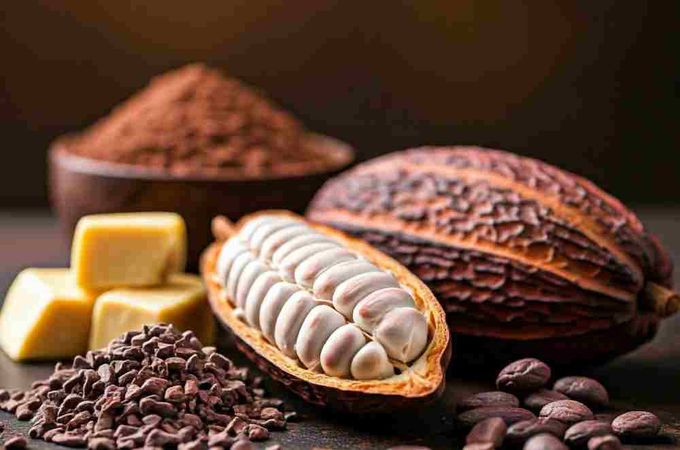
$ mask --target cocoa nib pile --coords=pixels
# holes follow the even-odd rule
[[[192,64],[153,78],[147,87],[133,96],[79,135],[63,138],[61,143],[72,153],[91,158],[119,163],[157,167],[180,173],[204,172],[216,169],[228,170],[252,176],[292,171],[291,167],[281,168],[282,163],[303,163],[302,171],[310,172],[329,163],[324,160],[325,152],[310,145],[308,134],[299,121],[256,90],[236,79],[227,77],[219,71],[200,64]]]
[[[170,325],[156,325],[137,332],[130,332],[111,342],[106,350],[87,353],[85,357],[77,356],[69,368],[57,363],[55,371],[47,380],[35,382],[28,392],[0,390],[0,408],[13,413],[21,420],[32,420],[29,436],[72,447],[88,447],[92,449],[176,448],[187,450],[209,448],[250,448],[249,441],[268,440],[270,430],[283,430],[293,413],[283,413],[281,400],[265,397],[258,378],[249,377],[246,369],[234,367],[230,360],[218,353],[211,347],[203,347],[191,331],[180,333]]]

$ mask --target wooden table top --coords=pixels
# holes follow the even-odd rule
[[[462,448],[462,437],[456,432],[453,415],[456,400],[468,394],[493,388],[491,381],[462,379],[451,373],[442,399],[421,411],[408,411],[389,416],[365,418],[343,416],[306,405],[273,382],[267,386],[273,395],[281,397],[302,415],[302,421],[291,423],[287,432],[272,434],[272,439],[262,444],[262,448],[278,442],[285,448],[326,449],[382,449],[401,444],[424,445],[436,449]],[[664,423],[663,436],[658,444],[645,446],[631,446],[626,448],[657,449],[680,448],[680,313],[664,322],[655,340],[631,353],[588,373],[597,378],[609,389],[615,409],[645,409],[657,413]],[[48,267],[66,266],[69,255],[61,239],[56,221],[43,211],[24,211],[20,212],[0,212],[0,292],[2,296],[18,271],[27,266]],[[680,261],[680,208],[642,208],[637,211],[650,230],[654,231],[669,248],[676,261]],[[10,388],[26,388],[34,380],[46,377],[52,370],[52,364],[15,364],[0,352],[0,386]],[[221,350],[238,364],[252,366],[230,345],[228,337],[221,336]],[[0,419],[8,424],[9,429],[27,431],[27,424],[15,420],[7,413],[0,413]],[[29,441],[30,448],[54,449],[58,447],[41,441]],[[676,285],[680,285],[680,269],[675,274]]]

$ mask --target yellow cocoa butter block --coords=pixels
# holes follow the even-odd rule
[[[78,223],[74,236],[71,258],[71,265],[78,285],[84,288],[95,289],[105,289],[126,286],[149,286],[163,284],[169,274],[184,271],[186,252],[186,233],[184,221],[178,214],[155,212],[146,213],[122,213],[85,216]]]
[[[158,323],[171,323],[181,330],[193,330],[201,341],[206,345],[212,341],[214,330],[213,316],[206,298],[206,292],[199,276],[184,274],[175,274],[170,277],[167,284],[161,286],[142,288],[121,288],[108,291],[97,298],[93,312],[89,348],[94,349],[105,348],[110,341],[128,331],[141,329],[144,324],[150,325]]]
[[[6,296],[0,315],[0,346],[13,360],[61,359],[84,353],[87,349],[91,317],[96,293],[79,288],[76,284],[73,276],[69,269],[40,269],[30,268],[21,272],[11,286]]]

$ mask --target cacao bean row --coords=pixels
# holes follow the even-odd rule
[[[394,375],[394,367],[389,358],[402,363],[410,363],[422,353],[428,342],[427,320],[418,309],[412,296],[392,275],[347,249],[331,238],[292,218],[264,215],[249,221],[238,234],[224,244],[217,261],[217,275],[228,299],[248,325],[260,331],[265,339],[274,345],[286,356],[297,359],[306,368],[337,377],[360,379],[380,379]]]

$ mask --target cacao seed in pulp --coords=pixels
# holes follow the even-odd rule
[[[374,412],[420,405],[439,396],[444,388],[444,369],[450,354],[449,334],[443,310],[425,284],[397,262],[365,243],[285,211],[265,211],[242,218],[235,226],[223,219],[216,220],[214,228],[218,241],[205,251],[202,271],[208,290],[210,303],[219,320],[235,334],[237,346],[262,369],[310,402],[352,412]]]

